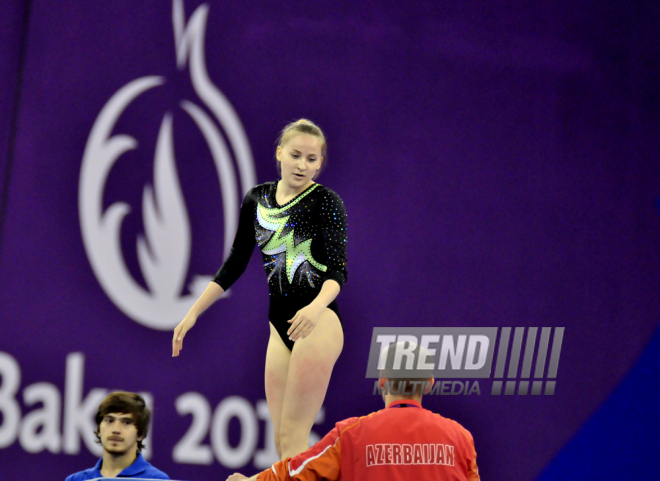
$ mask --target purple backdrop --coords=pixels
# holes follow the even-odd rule
[[[187,1],[179,41],[174,33],[172,4],[162,1],[69,2],[6,2],[1,9],[0,84],[0,171],[5,187],[0,213],[0,302],[4,334],[0,339],[0,480],[63,478],[96,462],[79,395],[93,407],[101,391],[119,388],[149,393],[155,407],[150,461],[176,479],[217,479],[240,468],[249,474],[264,463],[268,425],[264,412],[262,374],[268,333],[266,280],[257,254],[228,297],[209,309],[188,337],[181,358],[171,359],[169,324],[179,318],[167,302],[190,295],[189,284],[199,276],[211,276],[223,260],[225,227],[253,166],[257,183],[275,179],[274,140],[284,123],[305,116],[321,124],[329,140],[330,165],[319,181],[342,195],[349,215],[349,280],[340,296],[346,338],[315,433],[323,435],[340,419],[377,410],[382,405],[364,376],[373,326],[566,326],[555,396],[490,396],[485,382],[480,396],[432,397],[425,405],[464,424],[474,435],[483,478],[532,480],[609,395],[641,353],[657,324],[660,311],[660,227],[654,205],[660,186],[658,124],[657,44],[652,14],[623,2],[483,3],[317,2],[303,6]],[[174,256],[181,262],[183,288],[164,302],[161,331],[127,313],[151,304],[114,302],[104,282],[135,292],[149,292],[175,269]],[[134,150],[110,153],[103,142],[92,145],[91,132],[111,98],[132,81],[149,76],[154,85],[115,109],[114,134],[134,137]],[[92,241],[84,240],[84,212],[96,199],[105,215],[122,202],[129,206],[117,238],[98,227],[89,227]],[[154,176],[154,159],[161,121],[170,114],[176,176]],[[96,273],[88,252],[111,264],[111,246],[120,247],[133,287]],[[113,156],[99,191],[83,176],[84,158],[92,165]],[[145,236],[159,272],[151,281],[137,242]],[[190,244],[190,255],[159,256],[158,243]],[[206,40],[200,57],[213,87],[191,67],[198,39]],[[143,203],[145,185],[154,185],[158,206],[154,215]],[[168,217],[168,201],[183,211],[189,231]],[[213,141],[227,146],[231,159],[213,150]],[[204,132],[202,119],[210,120],[215,129]],[[150,221],[165,227],[147,232]]]

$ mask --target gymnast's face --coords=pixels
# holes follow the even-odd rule
[[[323,141],[318,137],[308,134],[301,133],[290,136],[282,145],[277,147],[276,158],[280,164],[282,179],[292,190],[300,192],[308,187],[312,184],[314,178],[321,167],[323,160],[322,153]]]

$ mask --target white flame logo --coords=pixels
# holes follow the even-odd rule
[[[105,105],[92,128],[84,153],[79,186],[79,212],[82,234],[86,252],[96,276],[109,298],[129,317],[150,328],[168,330],[177,325],[212,277],[196,276],[189,287],[191,294],[180,296],[190,262],[191,232],[187,211],[176,171],[172,132],[172,114],[164,114],[158,135],[154,159],[154,186],[145,185],[142,203],[145,237],[137,240],[138,259],[148,290],[139,285],[133,278],[125,264],[120,245],[121,222],[130,211],[130,206],[123,202],[113,203],[104,213],[102,201],[105,182],[116,160],[127,151],[138,148],[138,141],[127,134],[111,135],[118,118],[132,101],[145,92],[166,82],[161,76],[147,76],[132,81],[120,89]],[[234,153],[240,176],[240,187],[243,195],[257,182],[249,144],[240,121],[231,104],[210,80],[205,65],[204,39],[209,7],[206,3],[197,8],[186,26],[183,0],[173,0],[173,16],[177,66],[181,71],[188,62],[193,89],[221,124]],[[216,124],[205,111],[190,101],[183,100],[180,104],[198,126],[206,141],[214,160],[222,193],[224,221],[224,256],[228,254],[238,222],[239,198],[238,185],[229,148]]]

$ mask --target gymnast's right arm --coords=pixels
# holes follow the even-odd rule
[[[257,197],[253,188],[247,194],[241,207],[238,228],[233,244],[228,257],[211,282],[174,331],[172,342],[172,356],[177,357],[182,349],[183,340],[187,332],[195,325],[197,318],[227,290],[240,276],[244,272],[256,243],[253,224],[255,208]]]

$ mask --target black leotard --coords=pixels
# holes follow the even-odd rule
[[[254,186],[247,194],[241,207],[238,229],[229,256],[213,279],[226,291],[244,272],[256,242],[261,249],[269,286],[269,319],[290,351],[294,344],[286,334],[290,326],[287,321],[293,318],[297,311],[311,303],[315,299],[326,280],[333,279],[342,287],[346,280],[346,214],[342,200],[335,192],[319,184],[313,184],[293,199],[281,206],[275,200],[277,181]],[[328,307],[339,315],[337,304],[334,300]]]

